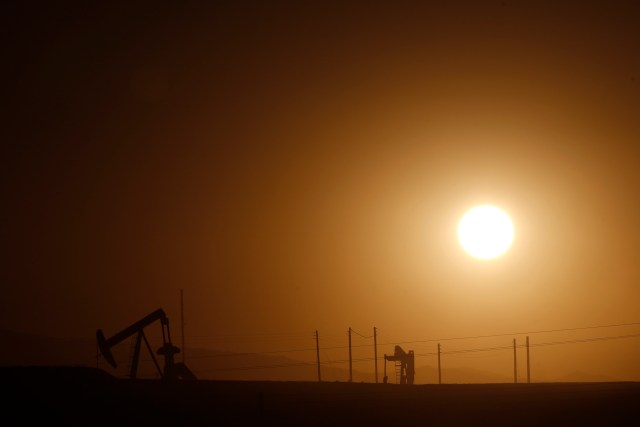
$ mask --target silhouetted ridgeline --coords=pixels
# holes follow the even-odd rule
[[[3,419],[9,425],[28,425],[34,423],[77,426],[100,425],[164,426],[217,425],[296,425],[373,425],[392,426],[407,423],[411,425],[448,425],[532,426],[547,425],[580,426],[633,425],[640,399],[640,383],[496,384],[472,385],[425,385],[403,386],[387,384],[288,382],[250,382],[214,381],[168,382],[156,380],[131,380],[115,379],[102,371],[90,368],[28,367],[0,368],[5,392]]]
[[[188,367],[201,379],[267,381],[316,381],[317,375],[315,360],[304,361],[274,354],[239,353],[227,352],[209,348],[188,348]],[[19,333],[0,329],[0,340],[3,344],[0,353],[0,366],[77,366],[96,367],[96,343],[93,337],[82,339],[66,339]],[[466,367],[444,367],[442,380],[446,383],[507,383],[512,381],[507,368],[503,374]],[[104,360],[100,364],[100,368],[117,377],[123,377],[127,375],[131,348],[129,343],[123,343],[113,349],[119,365],[117,370],[111,369]],[[552,381],[588,382],[605,381],[614,381],[614,379],[585,372],[573,372],[565,375],[547,376]],[[348,381],[348,370],[342,365],[322,365],[322,378],[327,381]],[[416,367],[416,384],[436,383],[438,379],[437,367],[419,364]],[[373,382],[372,362],[356,364],[354,368],[354,382]],[[155,368],[147,354],[143,352],[139,375],[143,378],[156,378]],[[394,372],[390,372],[390,381],[395,382]]]
[[[298,360],[276,355],[266,355],[251,353],[236,353],[207,348],[188,348],[189,359],[188,365],[200,379],[235,380],[267,380],[312,381],[317,378],[315,366]],[[3,344],[0,354],[0,366],[77,366],[96,367],[96,345],[95,338],[77,339],[66,339],[19,333],[0,328],[0,340]],[[119,366],[117,370],[112,370],[103,359],[100,363],[100,368],[117,377],[127,376],[130,355],[130,345],[128,341],[114,348],[114,353]],[[327,380],[347,380],[348,370],[338,367],[328,366],[323,368],[323,374]],[[142,357],[140,369],[141,377],[152,378],[156,376],[155,368],[145,349]],[[365,378],[370,379],[371,375],[356,371],[356,378]]]

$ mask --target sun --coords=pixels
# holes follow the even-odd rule
[[[463,249],[470,255],[479,259],[492,259],[501,255],[507,251],[511,245],[514,238],[514,227],[510,218],[506,212],[492,205],[481,205],[471,209],[464,214],[459,223],[457,231],[458,235],[458,239]]]

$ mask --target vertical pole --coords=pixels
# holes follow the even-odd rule
[[[181,322],[181,342],[182,358],[182,362],[185,363],[186,353],[185,343],[184,318],[184,306],[183,301],[184,303],[183,294],[183,289],[181,289],[180,292],[180,300]]]
[[[352,367],[352,342],[351,331],[352,333],[351,327],[349,327],[348,331],[348,335],[349,355],[349,382],[353,382]]]
[[[375,378],[375,382],[377,385],[378,381],[378,368],[377,347],[377,328],[375,327],[373,328],[374,348],[374,358]]]
[[[321,382],[321,372],[320,361],[319,342],[319,334],[317,330],[316,329],[315,335],[316,343],[317,363],[318,382]]]
[[[441,377],[441,346],[439,342],[438,345],[438,383],[441,384],[442,384]]]
[[[527,336],[526,339],[526,347],[527,367],[527,383],[529,383],[531,382],[530,373],[530,363],[529,344],[529,336]]]
[[[130,371],[130,379],[136,379],[139,362],[140,349],[141,345],[142,337],[143,335],[141,331],[139,331],[136,336],[135,340],[135,344]]]
[[[513,341],[513,345],[514,365],[514,383],[517,383],[517,359],[516,344],[516,340],[514,337]]]
[[[100,352],[99,347],[96,341],[96,368],[99,369],[99,364]]]
[[[387,382],[387,357],[385,353],[383,357],[384,361],[384,370],[383,383],[386,384]]]

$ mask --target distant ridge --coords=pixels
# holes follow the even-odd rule
[[[201,379],[220,380],[264,381],[317,381],[317,371],[315,363],[272,354],[268,355],[256,353],[237,353],[208,348],[188,348],[187,366]],[[96,367],[96,345],[93,338],[66,339],[16,332],[0,328],[0,340],[3,344],[0,354],[0,366],[71,366]],[[489,371],[466,367],[443,368],[442,379],[445,384],[512,383],[513,377]],[[130,346],[128,342],[121,344],[113,350],[119,366],[114,370],[102,359],[99,363],[99,368],[115,377],[127,377]],[[563,376],[553,377],[545,376],[542,382],[612,382],[620,379],[586,372],[576,371]],[[348,369],[342,365],[322,365],[322,380],[328,382],[346,382],[348,378]],[[417,365],[416,370],[416,384],[436,384],[438,380],[437,368],[429,365]],[[156,371],[147,353],[143,351],[141,357],[140,378],[157,378]],[[354,369],[354,382],[374,382],[372,367],[368,366],[366,371]],[[389,383],[395,383],[395,375],[392,368],[389,374]],[[383,381],[382,364],[380,364],[379,382]],[[356,368],[365,366],[357,363]]]

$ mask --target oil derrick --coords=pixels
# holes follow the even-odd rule
[[[175,354],[179,353],[180,349],[172,344],[170,335],[169,324],[169,320],[165,313],[162,309],[158,309],[137,322],[129,326],[111,337],[106,339],[102,330],[98,329],[96,333],[97,343],[101,354],[112,367],[116,368],[117,364],[111,350],[116,345],[126,339],[135,335],[135,341],[131,360],[130,373],[130,379],[136,379],[141,345],[143,341],[160,375],[164,379],[196,379],[195,375],[190,371],[184,363],[175,363]],[[156,353],[164,357],[164,367],[161,368],[153,352],[144,332],[144,328],[157,321],[161,322],[163,345],[158,349]]]
[[[396,377],[400,384],[406,384],[410,385],[414,384],[415,373],[414,356],[413,349],[406,353],[400,346],[396,345],[394,351],[394,355],[384,355],[385,365],[385,370],[384,383],[386,383],[388,378],[386,374],[386,362],[389,361],[395,362],[396,372]]]

